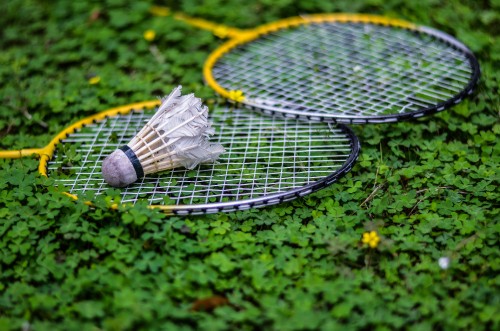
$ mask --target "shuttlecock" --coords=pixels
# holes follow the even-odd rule
[[[207,118],[208,108],[202,104],[201,100],[192,94],[181,96],[181,85],[167,96],[163,98],[157,112],[153,116],[129,143],[121,147],[105,158],[102,165],[102,173],[105,180],[109,185],[116,187],[124,187],[136,181],[144,175],[178,167],[183,167],[191,169],[201,163],[214,162],[225,149],[219,144],[209,142],[209,138],[215,132]]]

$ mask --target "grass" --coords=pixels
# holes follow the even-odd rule
[[[185,1],[172,7],[192,15],[243,28],[302,13],[315,12],[364,12],[391,16],[438,28],[457,37],[477,54],[482,70],[481,83],[473,96],[446,112],[413,122],[354,127],[363,145],[362,155],[351,173],[333,186],[301,199],[264,209],[196,217],[168,217],[143,205],[110,209],[116,190],[97,200],[95,209],[57,193],[51,180],[38,176],[36,159],[0,160],[0,330],[177,330],[207,329],[344,330],[492,330],[500,328],[499,179],[500,146],[499,95],[499,1],[418,1],[384,0],[315,2],[286,0],[249,2],[212,0],[204,2]],[[13,0],[0,4],[2,33],[0,40],[0,149],[41,147],[70,122],[114,106],[151,99],[178,85],[213,104],[219,100],[202,81],[201,68],[205,57],[221,42],[209,34],[168,18],[153,18],[148,14],[149,2],[110,0],[105,2]],[[364,234],[375,230],[381,241],[371,246]],[[155,37],[148,42],[143,35],[146,30],[155,30]]]

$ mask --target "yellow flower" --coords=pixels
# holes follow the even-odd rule
[[[155,39],[156,34],[154,30],[148,29],[150,30],[146,30],[143,35],[144,39],[148,41],[151,41]]]
[[[376,248],[378,245],[381,239],[380,238],[376,231],[373,231],[369,232],[365,232],[363,235],[362,241],[363,243],[368,245],[372,248]]]
[[[229,99],[233,100],[237,102],[241,102],[244,101],[245,98],[242,91],[240,90],[233,90],[229,91]]]
[[[94,85],[100,82],[101,79],[100,76],[93,76],[95,77],[91,77],[88,81],[89,84]]]

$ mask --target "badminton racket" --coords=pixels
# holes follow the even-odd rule
[[[147,176],[137,182],[119,191],[120,199],[117,203],[132,204],[143,201],[168,213],[179,214],[200,214],[239,210],[276,204],[309,194],[332,184],[351,169],[359,153],[359,141],[348,127],[328,123],[297,121],[280,116],[269,117],[239,107],[217,106],[209,112],[217,135],[211,140],[222,144],[226,151],[216,163],[202,165],[192,170],[179,168]],[[128,142],[154,114],[158,101],[148,101],[107,110],[79,121],[60,132],[43,148],[12,151],[0,151],[0,158],[16,158],[36,154],[40,156],[39,173],[55,180],[56,185],[61,186],[67,195],[92,201],[95,196],[107,193],[110,188],[105,182],[101,174],[102,160],[117,148]]]
[[[165,7],[152,7],[151,12],[158,16],[172,16],[191,25],[210,31],[217,36],[229,39],[209,55],[204,65],[203,74],[207,84],[223,97],[269,114],[281,113],[289,117],[309,120],[348,123],[370,123],[391,122],[412,119],[444,110],[458,103],[471,93],[480,76],[479,64],[472,52],[463,44],[451,36],[435,29],[391,18],[358,14],[325,14],[307,15],[280,20],[248,30],[240,30],[179,13],[172,13]]]

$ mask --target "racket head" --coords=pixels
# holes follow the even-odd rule
[[[207,83],[222,96],[251,108],[260,110],[268,114],[282,113],[289,117],[310,120],[355,124],[392,122],[417,118],[447,109],[472,93],[480,75],[479,63],[472,52],[464,45],[452,37],[440,31],[399,20],[369,15],[345,14],[320,14],[282,20],[253,29],[223,44],[210,55],[204,66],[204,76]]]
[[[147,176],[132,185],[120,190],[121,204],[132,204],[143,201],[168,213],[179,214],[201,214],[239,210],[276,204],[309,194],[330,185],[351,170],[359,154],[360,148],[358,139],[348,127],[329,123],[313,123],[288,119],[281,116],[268,117],[245,109],[227,105],[211,109],[210,118],[217,133],[211,140],[220,142],[226,150],[215,164],[203,164],[192,170],[179,168]],[[121,107],[120,111],[106,112],[80,122],[53,140],[52,155],[41,158],[40,171],[51,178],[70,195],[87,199],[109,192],[111,187],[104,182],[101,173],[101,165],[104,158],[117,148],[125,144],[140,130],[156,110],[139,107]]]

